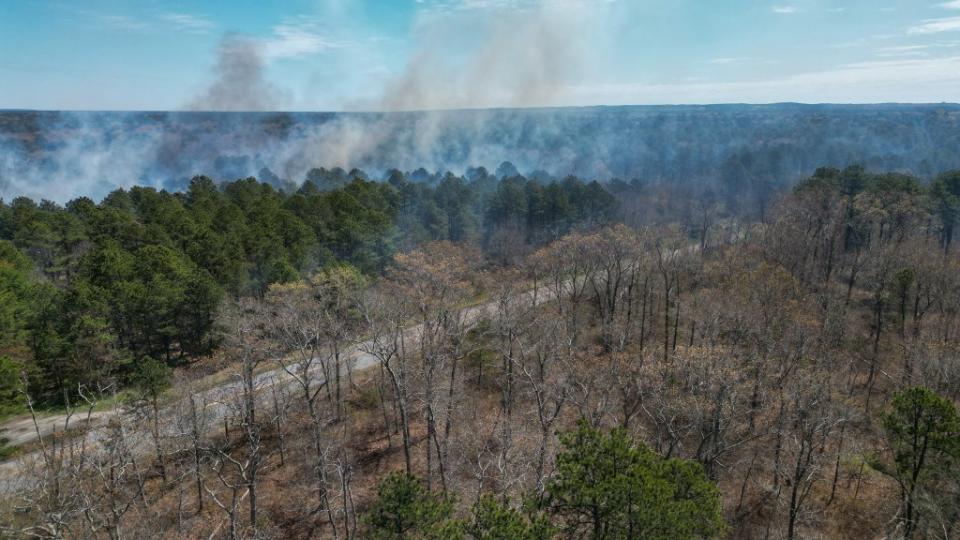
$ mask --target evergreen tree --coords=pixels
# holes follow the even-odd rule
[[[893,455],[894,467],[890,472],[900,486],[902,510],[900,518],[904,538],[910,538],[923,529],[925,515],[942,504],[949,504],[954,498],[949,496],[960,484],[960,419],[953,402],[923,387],[916,387],[901,391],[894,397],[891,410],[883,416],[883,423]],[[955,518],[960,517],[957,507],[940,510]]]
[[[555,531],[546,517],[538,513],[534,515],[532,520],[523,515],[520,511],[510,507],[508,503],[501,503],[489,494],[484,494],[473,507],[471,519],[464,524],[463,528],[469,538],[476,540],[546,540],[553,537]]]
[[[443,539],[460,537],[456,523],[452,519],[455,501],[450,496],[428,492],[417,478],[405,473],[392,472],[378,484],[378,497],[367,514],[366,521],[370,528],[371,537],[379,540],[416,538],[423,539]]]
[[[930,196],[934,212],[940,220],[941,228],[941,240],[944,250],[948,250],[952,242],[957,221],[960,217],[960,171],[952,171],[939,175],[929,187]]]
[[[726,531],[718,488],[708,479],[700,463],[674,458],[664,459],[642,444],[636,444],[619,428],[605,435],[582,420],[576,429],[559,436],[564,449],[557,455],[556,472],[547,487],[546,506],[557,519],[560,531],[568,537],[603,539],[632,539],[717,538]]]

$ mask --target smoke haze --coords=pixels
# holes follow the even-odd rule
[[[862,163],[876,170],[899,170],[929,177],[947,169],[960,168],[960,105],[812,106],[787,104],[766,106],[697,106],[530,109],[373,113],[214,113],[210,112],[124,113],[0,112],[0,197],[8,200],[20,194],[63,202],[78,196],[102,197],[114,188],[142,185],[172,190],[183,189],[192,175],[205,174],[220,180],[262,175],[263,168],[282,178],[299,184],[311,167],[360,167],[376,178],[389,169],[463,172],[469,167],[484,166],[493,171],[501,161],[511,161],[522,173],[541,170],[558,177],[570,174],[599,179],[621,178],[711,187],[723,182],[788,182],[812,173],[818,166]]]
[[[214,80],[204,92],[187,105],[186,109],[197,111],[257,111],[282,109],[289,101],[289,95],[265,79],[263,54],[256,42],[248,38],[228,33],[222,40],[219,47],[217,62],[213,70]]]
[[[519,11],[503,9],[427,11],[414,23],[415,51],[402,73],[388,79],[377,98],[344,102],[343,110],[424,111],[415,114],[319,115],[303,123],[304,114],[287,115],[263,122],[262,117],[216,116],[190,118],[176,113],[148,116],[69,113],[35,115],[19,132],[1,135],[4,151],[0,166],[0,196],[32,195],[62,201],[80,195],[101,196],[113,188],[146,185],[175,189],[192,174],[209,174],[223,179],[256,174],[265,167],[287,179],[299,181],[310,167],[344,167],[460,169],[477,165],[492,167],[505,160],[542,165],[536,151],[509,151],[509,126],[488,124],[495,115],[480,111],[462,115],[432,111],[465,108],[544,106],[560,102],[560,89],[580,76],[591,52],[593,29],[604,12],[602,4],[570,0],[528,4]],[[221,38],[208,86],[182,108],[187,111],[265,111],[282,109],[292,104],[291,93],[266,78],[265,56],[269,44],[251,37],[230,33]],[[542,115],[535,128],[547,137],[557,128],[550,115]],[[560,149],[559,160],[570,160]]]
[[[141,185],[171,190],[182,189],[193,175],[205,174],[222,181],[267,174],[298,184],[311,167],[363,168],[376,177],[389,168],[458,172],[481,165],[491,170],[508,160],[524,172],[539,170],[560,177],[571,174],[600,179],[619,178],[706,184],[743,180],[785,182],[810,173],[818,166],[856,163],[928,176],[949,168],[960,168],[960,108],[953,106],[703,106],[535,109],[563,103],[619,36],[609,33],[610,3],[563,0],[530,3],[519,9],[489,9],[489,0],[484,10],[453,8],[424,12],[413,25],[414,48],[403,71],[387,78],[376,97],[344,101],[342,110],[381,112],[331,113],[235,112],[280,110],[292,106],[292,93],[267,78],[270,44],[249,36],[226,34],[219,43],[207,86],[176,113],[134,113],[0,112],[0,198],[24,195],[63,202],[78,196],[101,197],[113,189]]]
[[[517,12],[491,10],[480,16],[473,12],[449,14],[443,17],[427,14],[417,25],[415,35],[420,36],[415,52],[403,73],[387,84],[380,103],[374,105],[381,110],[421,110],[508,107],[533,107],[554,106],[564,103],[565,88],[582,78],[589,60],[603,57],[599,28],[606,15],[605,4],[569,1],[541,3]]]

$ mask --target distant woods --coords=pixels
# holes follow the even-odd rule
[[[362,171],[312,169],[301,186],[280,185],[278,178],[265,178],[276,186],[250,178],[219,184],[204,176],[194,178],[182,194],[142,187],[114,191],[98,203],[83,197],[62,205],[20,197],[0,206],[0,401],[12,408],[21,371],[26,370],[33,394],[45,402],[59,403],[69,399],[79,386],[113,379],[128,380],[146,357],[174,365],[211,351],[217,344],[212,329],[223,298],[260,295],[272,284],[296,281],[327,265],[347,263],[370,275],[382,271],[396,252],[435,240],[476,243],[505,258],[555,238],[576,227],[588,227],[616,220],[615,196],[599,184],[574,178],[545,182],[524,178],[506,163],[499,178],[481,168],[472,170],[466,177],[391,171],[383,182],[370,181]]]

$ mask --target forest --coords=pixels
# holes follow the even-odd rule
[[[767,105],[707,105],[520,108],[375,113],[170,111],[124,112],[0,110],[0,149],[7,157],[0,161],[0,197],[29,196],[63,202],[81,195],[101,198],[117,187],[150,186],[171,191],[185,191],[193,175],[204,174],[219,182],[254,176],[269,183],[273,177],[299,183],[316,163],[363,169],[378,178],[390,169],[465,172],[472,167],[509,161],[531,178],[551,175],[559,180],[569,175],[601,180],[641,178],[693,189],[718,185],[730,208],[744,198],[769,197],[827,163],[840,167],[861,163],[873,170],[909,171],[925,178],[960,167],[960,106],[951,103],[862,105],[780,103]]]
[[[468,178],[415,171],[409,176],[392,170],[384,182],[368,180],[362,171],[312,169],[301,186],[278,190],[254,177],[218,185],[206,177],[195,177],[186,191],[173,193],[147,188],[114,191],[98,204],[84,197],[63,205],[20,197],[0,206],[0,253],[3,261],[4,335],[0,345],[4,360],[4,388],[13,388],[21,370],[27,369],[33,397],[43,403],[60,404],[75,396],[77,388],[111,377],[128,384],[143,359],[152,359],[174,368],[210,353],[217,347],[215,320],[223,299],[262,296],[274,285],[304,280],[324,268],[346,265],[366,275],[381,274],[396,253],[432,241],[484,244],[490,253],[508,258],[523,245],[541,244],[578,226],[597,225],[616,219],[614,196],[596,182],[584,182],[574,177],[546,184],[526,179],[505,162],[499,179],[482,168],[471,171]],[[0,407],[14,407],[21,400],[12,398],[0,403]]]
[[[199,175],[180,193],[145,187],[115,190],[98,202],[82,197],[63,204],[20,197],[0,204],[0,417],[27,419],[39,437],[25,445],[4,447],[0,475],[0,535],[27,538],[384,538],[542,539],[567,538],[958,538],[960,531],[960,251],[954,238],[960,219],[960,170],[928,179],[860,167],[822,168],[790,188],[754,190],[749,182],[693,191],[683,184],[525,176],[506,162],[492,172],[472,168],[463,175],[391,170],[376,180],[360,170],[311,169],[301,186],[266,177],[220,182]],[[40,426],[53,416],[63,421],[49,433]]]

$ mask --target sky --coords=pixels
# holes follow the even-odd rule
[[[453,0],[83,0],[0,0],[0,108],[99,110],[379,110],[582,105],[805,102],[809,103],[960,102],[960,0]]]

